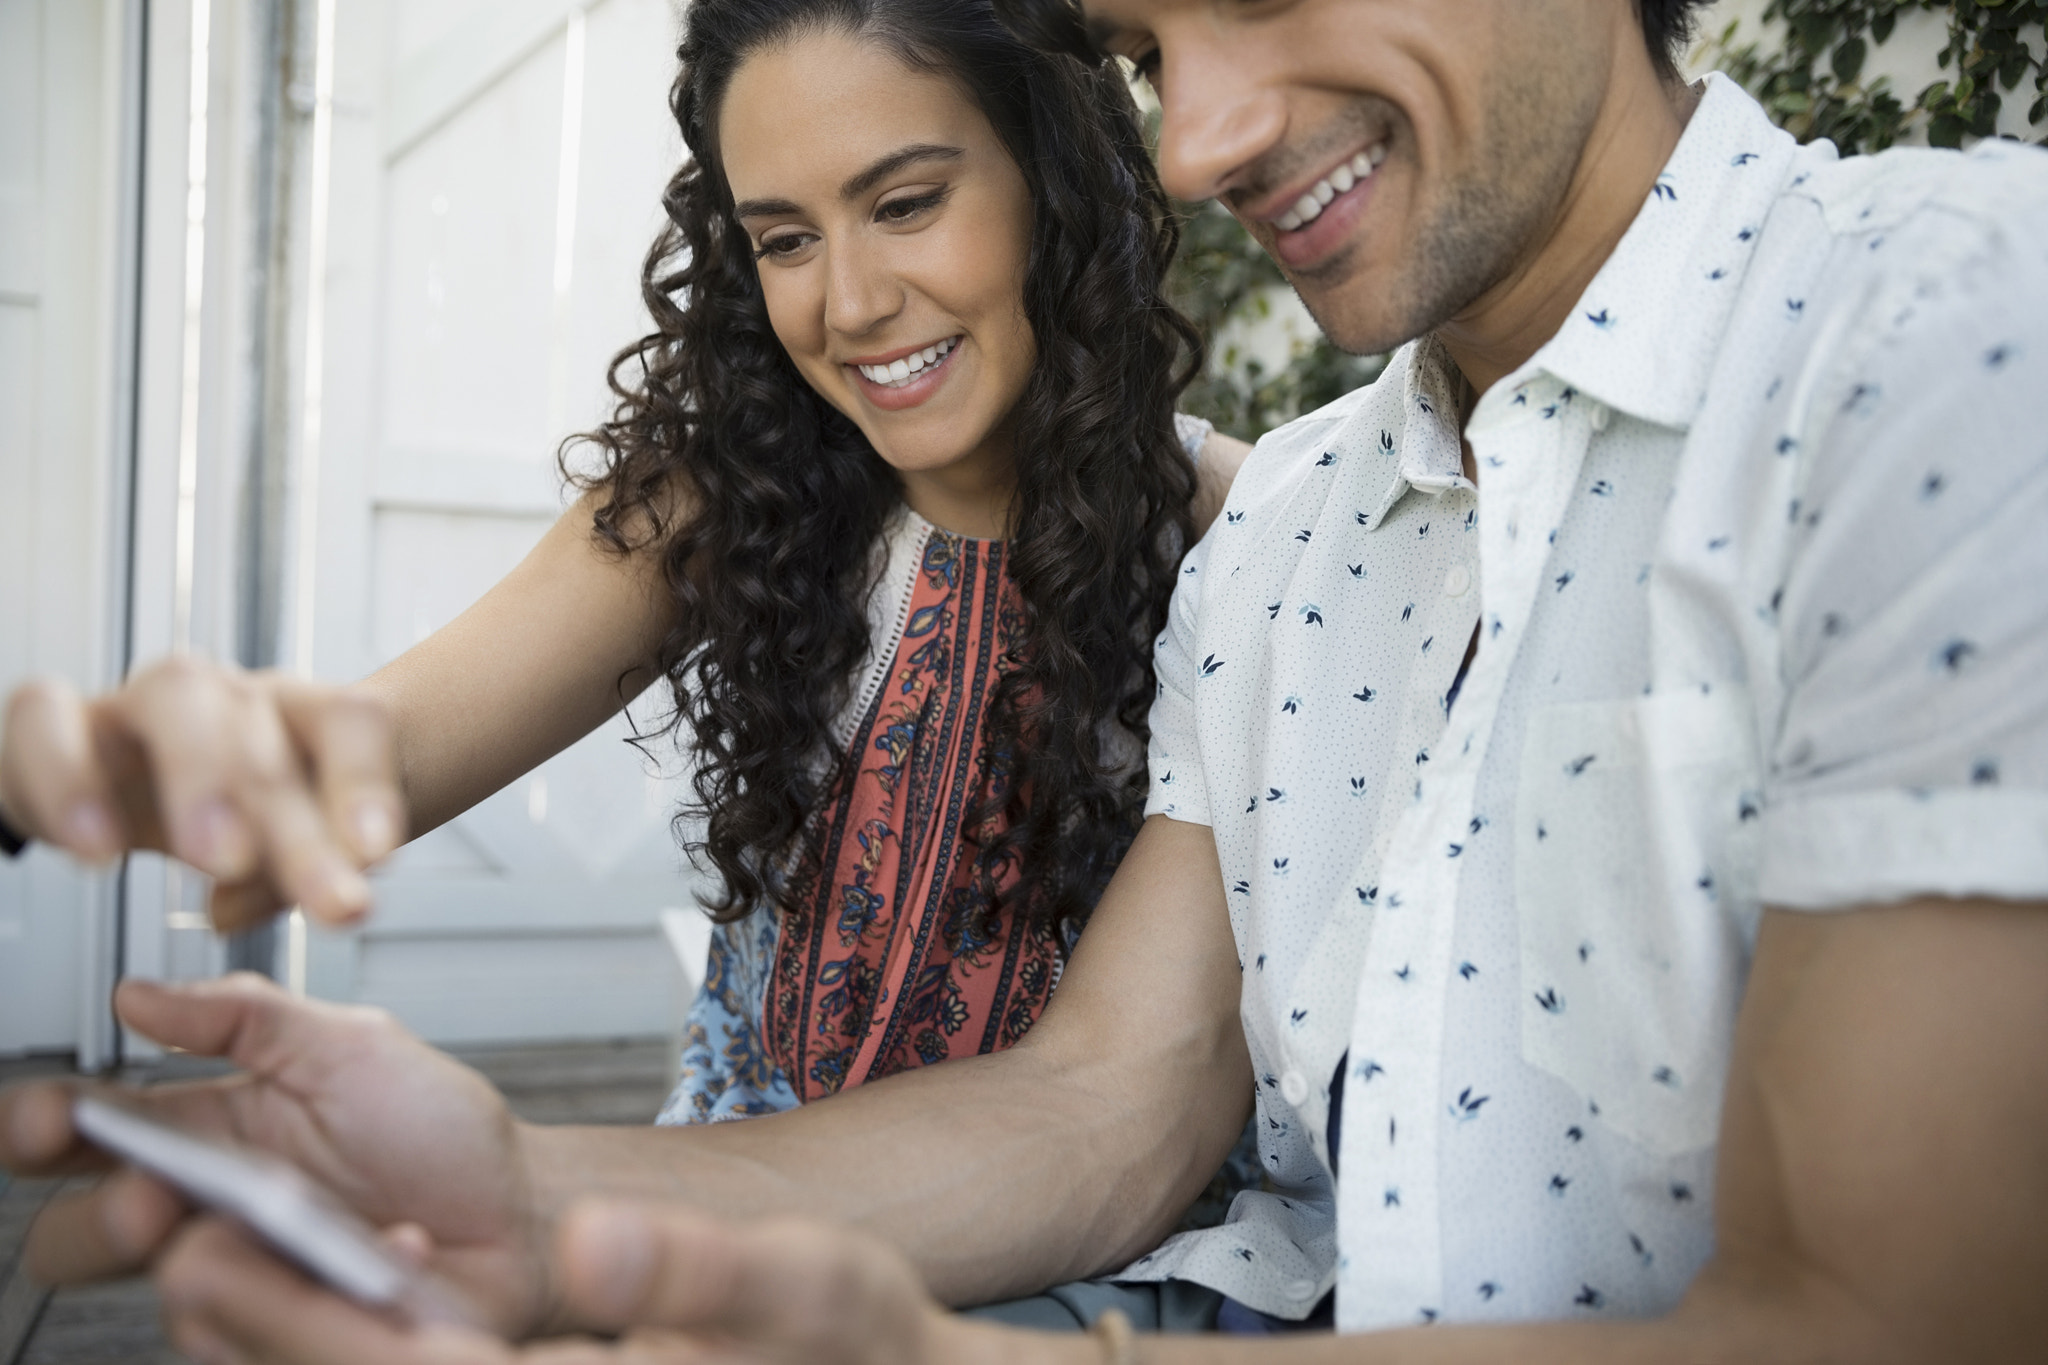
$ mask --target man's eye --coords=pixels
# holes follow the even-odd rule
[[[1132,58],[1132,63],[1137,73],[1148,81],[1156,85],[1161,65],[1161,56],[1160,49],[1154,46]]]

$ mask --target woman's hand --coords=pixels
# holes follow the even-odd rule
[[[88,701],[57,680],[27,682],[9,698],[0,750],[0,813],[20,831],[95,863],[134,849],[154,849],[178,857],[216,879],[210,908],[216,928],[231,931],[257,922],[294,903],[330,926],[351,923],[370,908],[370,888],[361,870],[392,852],[406,836],[406,811],[398,780],[393,724],[384,706],[365,688],[323,686],[276,674],[255,674],[188,656],[173,656],[139,671],[121,688]]]

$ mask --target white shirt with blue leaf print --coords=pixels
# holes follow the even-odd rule
[[[1124,1274],[1199,1280],[1267,1313],[1300,1318],[1334,1284],[1339,1327],[1642,1315],[1670,1309],[1711,1253],[1715,1145],[1733,1026],[1762,905],[1821,911],[1930,894],[2048,899],[2048,182],[2048,154],[2007,144],[1839,160],[1826,144],[1799,148],[1733,83],[1715,76],[1642,212],[1558,336],[1477,402],[1466,429],[1480,473],[1477,491],[1461,475],[1459,378],[1435,342],[1407,346],[1376,383],[1265,438],[1240,472],[1223,517],[1189,556],[1158,657],[1150,811],[1214,828],[1237,942],[1269,1191],[1241,1195],[1224,1227],[1178,1236]],[[1331,1081],[1345,1064],[1339,1181],[1327,1145]],[[1454,705],[1445,702],[1475,628],[1480,645]]]

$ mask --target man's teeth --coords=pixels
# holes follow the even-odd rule
[[[1385,160],[1387,155],[1385,144],[1375,144],[1339,166],[1325,178],[1320,180],[1296,202],[1289,212],[1274,222],[1282,231],[1294,231],[1315,220],[1335,197],[1347,192],[1360,182],[1370,177]]]
[[[885,365],[859,365],[855,367],[871,382],[886,387],[900,386],[927,367],[934,365],[957,345],[960,337],[952,337]]]

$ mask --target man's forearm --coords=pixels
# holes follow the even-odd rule
[[[1150,1249],[1169,1231],[1229,1151],[1251,1110],[1253,1081],[1237,1008],[1242,982],[1209,828],[1155,816],[1145,824],[1101,900],[1043,1017],[1017,1048],[907,1072],[787,1114],[691,1129],[524,1129],[530,1177],[543,1215],[582,1194],[669,1197],[740,1218],[789,1212],[858,1226],[904,1250],[938,1298],[953,1305],[997,1300],[1119,1266]]]
[[[1081,1064],[1025,1049],[908,1073],[787,1114],[740,1122],[678,1128],[528,1127],[522,1134],[537,1203],[544,1214],[586,1195],[679,1199],[705,1210],[746,1218],[786,1212],[856,1225],[904,1249],[940,1299],[960,1305],[1008,1297],[1122,1265],[1156,1243],[1208,1179],[1223,1155],[1212,1135],[1229,1125],[1194,1120],[1177,1104],[1169,1124],[1146,1096],[1103,1094]]]

